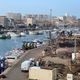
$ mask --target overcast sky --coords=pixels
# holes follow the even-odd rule
[[[65,14],[63,13],[70,13],[68,14],[74,15],[78,17],[80,17],[80,0],[1,0],[0,3],[0,15],[4,15],[8,12],[18,12],[24,14],[49,14],[50,13],[50,9],[52,9],[52,12],[54,16],[61,16]]]

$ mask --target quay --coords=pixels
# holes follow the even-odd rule
[[[11,67],[10,67],[2,73],[2,74],[6,76],[8,78],[0,79],[1,80],[28,80],[28,73],[25,73],[21,72],[21,67],[20,69],[21,63],[22,61],[23,63],[23,61],[28,59],[31,58],[38,58],[41,54],[44,48],[37,48],[35,49],[34,49],[26,51],[24,55]]]
[[[76,40],[74,39],[79,40],[80,40],[80,36],[72,36],[68,37],[60,37],[60,40]]]

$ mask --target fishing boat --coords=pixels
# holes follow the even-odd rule
[[[12,37],[9,35],[2,34],[1,36],[0,34],[0,39],[10,39]]]
[[[22,49],[26,50],[36,48],[37,47],[35,42],[30,41],[28,42],[24,41],[22,47]]]
[[[16,33],[12,32],[7,32],[7,35],[10,35],[12,37],[17,37],[18,35]]]

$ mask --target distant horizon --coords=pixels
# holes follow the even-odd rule
[[[71,14],[69,15],[76,16],[78,18],[80,18],[80,6],[79,8],[80,4],[80,0],[3,0],[1,1],[0,2],[0,14],[1,16],[6,15],[7,12],[20,13],[23,15],[30,14],[45,14],[49,15],[50,13],[50,9],[52,9],[52,15],[55,16],[62,16],[66,13]]]
[[[4,14],[0,14],[0,16],[6,16],[7,14],[8,13],[19,13],[23,16],[28,15],[50,15],[50,12],[49,14],[43,13],[25,13],[25,14],[20,12],[7,12]],[[66,13],[62,14],[64,15],[51,15],[54,17],[60,17],[65,16]],[[74,15],[69,14],[67,13],[68,16],[73,16],[77,18],[80,18],[80,17],[78,17]]]

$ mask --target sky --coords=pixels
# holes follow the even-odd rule
[[[50,9],[52,9],[52,15],[55,16],[62,16],[66,13],[68,13],[68,14],[76,16],[80,18],[80,0],[1,0],[0,3],[0,15],[4,15],[8,12],[11,12],[22,13],[23,15],[28,14],[48,14],[49,16],[50,12]]]

